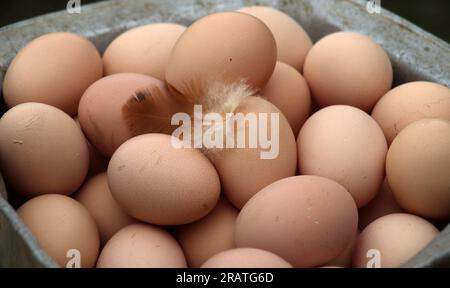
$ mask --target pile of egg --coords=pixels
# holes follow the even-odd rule
[[[79,250],[81,267],[365,267],[372,265],[369,251],[378,251],[378,267],[399,267],[422,249],[440,233],[434,224],[450,219],[450,90],[440,84],[422,81],[407,83],[393,88],[393,70],[389,57],[382,47],[368,37],[355,32],[338,32],[327,35],[314,44],[299,24],[283,12],[261,6],[207,15],[187,27],[171,23],[149,24],[126,31],[111,42],[102,57],[90,41],[72,33],[61,32],[42,35],[26,45],[11,62],[3,81],[3,98],[9,109],[0,120],[0,169],[10,192],[21,204],[17,212],[44,250],[61,266],[68,266],[68,251]],[[212,112],[279,113],[279,154],[274,159],[261,159],[260,154],[266,147],[212,149],[176,148],[171,117],[178,112],[191,113],[194,105],[202,105]]]

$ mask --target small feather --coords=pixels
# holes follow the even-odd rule
[[[173,115],[178,112],[192,111],[192,108],[188,109],[189,104],[172,96],[166,89],[162,90],[159,86],[153,86],[138,90],[132,95],[128,99],[122,108],[123,116],[132,134],[136,136],[137,135],[148,133],[161,133],[170,134],[175,127],[172,126],[170,122]]]

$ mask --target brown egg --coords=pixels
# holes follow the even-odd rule
[[[375,121],[368,115],[357,108],[341,105],[336,105],[322,109],[311,116],[302,127],[297,140],[299,155],[299,169],[301,174],[322,176],[336,181],[345,187],[352,195],[358,207],[362,207],[374,198],[380,187],[384,178],[385,159],[387,150],[387,145],[382,131]]]
[[[281,62],[277,62],[274,72],[268,82],[261,94],[266,97],[273,104],[285,115],[295,135],[297,135],[300,129],[310,114],[311,104],[310,94],[308,86],[302,75],[292,67]]]
[[[265,130],[263,125],[250,125],[247,120],[245,128],[246,139],[248,139],[252,130],[251,126],[255,126],[270,135],[273,128],[277,128],[279,134],[274,133],[274,138],[278,139],[278,145],[273,138],[270,149],[265,149],[261,145],[256,145],[253,149],[248,142],[244,148],[229,148],[215,151],[212,160],[220,177],[222,186],[222,191],[233,205],[239,209],[255,194],[264,187],[280,179],[295,175],[296,171],[296,148],[294,136],[287,120],[273,104],[259,97],[248,97],[239,105],[235,113],[242,113],[245,115],[256,113],[265,113],[267,120],[263,122],[268,126]],[[279,117],[279,125],[274,127],[271,124],[267,125],[272,115],[266,113],[276,113]],[[255,115],[256,119],[260,119],[260,115]],[[236,133],[235,138],[240,137]],[[268,153],[265,157],[262,153]]]
[[[206,261],[200,268],[292,268],[292,265],[274,253],[259,249],[251,248],[236,248],[221,252],[213,256]]]
[[[326,36],[317,42],[309,52],[305,61],[303,73],[309,85],[312,94],[317,104],[322,107],[338,104],[350,105],[361,109],[369,113],[378,100],[390,89],[392,84],[393,74],[391,63],[385,51],[376,43],[366,36],[352,32],[337,32]]]
[[[186,28],[185,26],[169,23],[154,23],[135,28],[127,31],[115,38],[107,48],[103,56],[104,70],[106,75],[125,72],[130,72],[143,74],[154,77],[163,81],[165,80],[165,68],[171,51],[176,41]]]
[[[274,69],[277,56],[275,39],[267,26],[255,17],[243,13],[233,12],[223,12],[209,15],[197,20],[182,34],[172,50],[166,69],[166,79],[172,90],[182,95],[193,103],[202,102],[203,90],[212,82],[230,83],[245,80],[253,89],[263,89]]]
[[[369,224],[375,220],[383,216],[394,213],[400,213],[404,211],[398,204],[394,196],[387,180],[385,179],[379,191],[374,199],[369,202],[366,206],[362,207],[359,211],[359,228],[363,229]]]
[[[156,226],[141,224],[132,224],[118,231],[107,243],[101,252],[97,264],[97,268],[186,268],[186,261],[180,246],[173,237],[166,231]]]
[[[76,115],[78,104],[83,93],[91,84],[102,77],[102,60],[95,46],[88,40],[76,34],[59,32],[46,34],[35,39],[25,46],[12,61],[6,73],[3,85],[3,93],[6,104],[10,108],[23,102],[38,102],[48,104],[61,109],[70,115]]]
[[[320,267],[323,268],[344,268],[351,267],[352,263],[352,258],[354,249],[358,238],[360,233],[359,228],[353,239],[341,253],[335,258],[329,262],[324,266]]]
[[[88,148],[83,134],[72,118],[62,111],[46,104],[36,103],[24,103],[16,106],[7,111],[0,120],[0,167],[6,182],[23,196],[28,198],[43,194],[55,193],[68,195],[76,191],[85,179],[88,169],[89,161]]]
[[[259,19],[266,24],[273,34],[276,42],[278,54],[278,61],[281,61],[290,65],[299,71],[302,71],[304,61],[308,52],[312,46],[312,42],[308,35],[298,23],[288,15],[271,7],[260,6],[244,7],[237,11],[252,15]]]
[[[450,121],[438,119],[424,119],[412,123],[402,130],[392,143],[387,154],[386,165],[386,174],[394,195],[400,206],[408,212],[428,218],[437,219],[445,219],[450,218]]]
[[[401,85],[393,89],[384,95],[377,103],[372,112],[372,116],[381,127],[389,144],[391,144],[393,140],[401,130],[412,122],[426,118],[440,118],[450,120],[450,90],[446,87],[436,83],[421,81],[416,82],[412,82]]]
[[[296,267],[314,267],[322,265],[338,256],[350,243],[356,233],[358,218],[356,206],[351,196],[344,187],[331,180],[316,176],[295,176],[280,180],[268,186],[253,196],[241,210],[236,222],[236,247],[250,247],[263,249],[274,253],[280,256]]]
[[[142,221],[154,224],[165,225],[176,225],[189,223],[206,216],[214,207],[218,200],[220,192],[220,183],[218,175],[213,166],[205,156],[197,150],[192,148],[177,148],[173,146],[173,142],[180,142],[177,138],[162,134],[145,134],[131,139],[121,145],[111,158],[108,168],[108,182],[113,196],[124,210],[130,215]]]
[[[426,246],[439,232],[432,224],[421,218],[410,214],[397,213],[387,215],[379,218],[370,224],[363,230],[358,239],[353,257],[353,267],[364,268],[376,267],[383,268],[390,268],[399,267],[411,258]]]
[[[56,263],[65,268],[71,259],[70,254],[72,249],[78,250],[80,258],[80,267],[87,268],[94,267],[96,262],[99,251],[99,234],[95,222],[85,207],[71,198],[66,196],[53,194],[49,194],[36,197],[28,201],[19,208],[17,212],[25,224],[36,238],[39,244]]]
[[[131,73],[120,73],[105,77],[96,82],[87,89],[80,102],[78,117],[83,131],[91,143],[106,157],[110,157],[113,153],[123,142],[136,135],[135,132],[123,116],[122,109],[129,99],[141,91],[147,91],[144,89],[158,89],[162,92],[157,96],[166,97],[170,97],[163,82],[149,76]]]
[[[112,196],[108,185],[106,173],[100,173],[87,181],[77,193],[74,198],[86,207],[91,214],[96,223],[99,230],[101,243],[103,245],[119,230],[124,227],[137,221],[123,211],[119,206]]]
[[[238,212],[226,199],[220,198],[215,208],[207,215],[203,218],[195,222],[177,227],[175,231],[176,237],[184,251],[189,267],[198,268],[209,258],[218,253],[230,249],[235,248],[234,237],[235,224]]]

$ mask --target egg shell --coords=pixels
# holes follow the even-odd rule
[[[166,79],[172,91],[182,95],[193,103],[202,102],[203,93],[197,93],[213,82],[231,83],[245,80],[253,89],[262,89],[270,78],[275,66],[277,55],[275,39],[266,25],[256,18],[247,14],[236,12],[220,12],[203,17],[190,25],[180,37],[173,48],[166,69]]]
[[[233,205],[239,209],[255,194],[264,187],[280,179],[295,175],[296,171],[296,148],[294,136],[287,120],[273,104],[261,98],[252,96],[244,99],[234,113],[242,113],[246,115],[250,113],[278,113],[279,117],[279,126],[274,128],[279,129],[279,142],[278,155],[272,159],[266,159],[262,158],[261,152],[271,150],[262,148],[260,144],[255,148],[251,148],[247,140],[246,148],[228,148],[215,151],[212,160],[220,177],[222,186],[222,191],[227,198]],[[247,120],[245,128],[246,139],[249,139],[250,125]],[[271,115],[267,115],[267,135],[270,135],[271,124],[269,122]],[[257,120],[260,116],[257,114]],[[260,129],[259,123],[257,129]]]
[[[399,267],[411,258],[426,246],[439,232],[432,224],[421,218],[410,214],[400,213],[385,215],[370,224],[363,230],[358,239],[353,257],[353,267],[361,268],[372,267],[378,259],[374,258],[379,256],[379,268],[390,268]],[[371,251],[376,252],[371,256]]]
[[[302,71],[304,61],[308,52],[312,46],[312,42],[310,38],[301,26],[301,25],[288,15],[271,7],[261,6],[252,6],[250,7],[245,7],[238,10],[240,12],[246,13],[256,17],[266,24],[274,36],[277,47],[277,59],[290,65],[299,71]]]
[[[82,132],[71,117],[57,108],[46,104],[29,102],[17,105],[6,112],[0,120],[0,167],[6,182],[21,195],[28,198],[43,194],[55,193],[68,195],[76,191],[85,179],[88,170],[89,160],[88,150],[84,136]]]
[[[207,259],[220,252],[230,249],[235,248],[234,237],[235,224],[238,212],[226,199],[222,197],[214,209],[207,215],[198,221],[188,224],[176,227],[175,232],[176,237],[184,251],[189,267],[196,268],[200,267]]]
[[[26,202],[16,211],[24,223],[36,238],[39,244],[56,263],[62,267],[66,267],[71,258],[70,250],[75,249],[79,251],[80,261],[81,268],[87,268],[94,267],[96,262],[99,251],[99,234],[94,220],[86,208],[72,198],[62,195],[52,194],[38,196]]]
[[[298,147],[299,169],[301,174],[322,176],[336,181],[342,185],[352,194],[358,207],[364,206],[373,199],[381,186],[384,176],[385,159],[387,151],[387,145],[382,130],[374,120],[363,111],[353,107],[342,105],[334,105],[320,110],[311,116],[302,127],[297,140]]]
[[[175,43],[181,34],[185,31],[186,27],[181,25],[170,23],[153,23],[129,30],[121,34],[110,43],[103,55],[103,59],[105,75],[109,75],[117,73],[130,72],[143,74],[154,77],[163,81],[165,80],[165,69],[171,51]]]
[[[295,135],[297,135],[301,127],[309,116],[310,115],[311,103],[310,94],[308,86],[302,75],[292,67],[282,62],[277,62],[274,72],[265,87],[261,93],[264,96],[282,112],[287,119]]]
[[[101,58],[95,46],[88,40],[78,35],[71,33],[57,32],[43,35],[33,40],[20,50],[9,66],[3,84],[3,94],[5,102],[9,108],[25,102],[36,102],[48,104],[61,109],[70,115],[76,115],[79,101],[85,90],[94,82],[102,77],[103,70]]]
[[[372,116],[381,127],[390,145],[394,139],[403,128],[415,121],[427,118],[440,118],[450,120],[450,89],[437,83],[422,81],[417,81],[404,84],[397,87],[386,93],[377,103],[372,112]]]
[[[393,74],[391,63],[387,54],[380,46],[367,36],[352,32],[337,32],[328,35],[318,41],[311,49],[307,56],[304,66],[303,74],[311,90],[311,92],[317,104],[322,107],[339,104],[350,105],[361,109],[369,113],[375,104],[386,92],[390,90],[392,84]]]
[[[108,185],[106,172],[103,172],[89,179],[74,196],[74,198],[86,207],[91,214],[96,223],[99,230],[101,243],[103,245],[118,231],[125,226],[138,222],[123,211],[112,196]]]
[[[129,140],[119,147],[110,160],[107,173],[109,186],[113,196],[126,213],[142,221],[154,224],[165,225],[174,225],[185,224],[200,219],[209,213],[216,206],[220,192],[220,182],[217,173],[209,160],[198,150],[191,148],[175,148],[171,142],[181,141],[172,136],[157,133],[140,135]]]
[[[359,211],[359,228],[363,229],[369,224],[375,220],[383,216],[394,213],[399,213],[404,212],[397,202],[393,194],[386,177],[379,191],[373,200],[370,201],[366,206],[362,207]]]
[[[259,249],[251,248],[236,248],[221,252],[213,256],[206,261],[200,268],[293,268],[290,264],[279,256],[271,252]]]
[[[350,243],[356,233],[358,218],[356,206],[351,196],[345,188],[332,180],[317,176],[295,176],[280,180],[268,186],[253,196],[241,210],[236,222],[236,247],[249,247],[263,249],[277,254],[296,267],[314,267],[322,265],[337,257]]]
[[[174,238],[166,231],[160,227],[144,224],[133,224],[123,228],[114,235],[107,243],[101,252],[97,264],[97,268],[186,268],[186,261],[180,246]]]
[[[81,99],[78,111],[78,117],[84,133],[89,140],[99,151],[104,156],[109,158],[117,148],[124,142],[135,135],[132,130],[123,117],[122,108],[126,103],[136,92],[152,87],[156,87],[163,91],[167,91],[163,82],[149,76],[133,73],[119,73],[102,78],[90,86],[86,91]]]
[[[409,125],[400,132],[391,145],[387,154],[386,165],[386,171],[388,180],[393,192],[394,196],[401,207],[408,212],[427,218],[438,219],[448,219],[450,216],[450,121],[439,119],[422,119]]]

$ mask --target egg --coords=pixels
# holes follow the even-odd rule
[[[316,175],[332,179],[344,186],[352,195],[358,207],[364,206],[374,198],[380,187],[384,178],[385,159],[387,151],[387,145],[382,130],[374,120],[362,110],[350,106],[340,105],[334,105],[322,109],[311,116],[306,122],[299,133],[297,141],[298,146],[299,170],[301,174]]]
[[[277,55],[275,39],[265,24],[256,18],[247,14],[236,12],[221,12],[206,16],[196,21],[186,29],[174,46],[170,55],[166,68],[166,79],[171,90],[177,94],[181,94],[192,103],[201,103],[204,96],[203,92],[212,82],[229,83],[245,81],[254,89],[262,89],[270,78],[275,66]]]
[[[275,69],[267,84],[261,93],[264,96],[282,112],[287,119],[295,135],[297,135],[301,127],[309,116],[311,105],[310,93],[307,83],[301,74],[292,67],[282,62],[277,62]]]
[[[359,225],[360,229],[363,229],[369,224],[375,220],[383,216],[394,213],[400,213],[404,211],[399,205],[396,200],[388,183],[387,179],[385,179],[379,191],[373,200],[370,201],[366,206],[362,207],[359,211]]]
[[[160,93],[150,96],[157,98],[156,101],[160,101],[164,98],[169,98],[171,97],[165,87],[164,82],[149,76],[132,73],[118,73],[102,78],[90,86],[86,91],[81,99],[78,111],[78,117],[83,131],[91,144],[95,146],[102,155],[109,158],[120,145],[130,138],[137,135],[139,131],[135,129],[124,117],[123,108],[129,100],[134,98],[138,104],[141,99],[136,94],[145,94],[146,92],[155,90]],[[128,113],[133,113],[133,110]]]
[[[218,253],[230,249],[235,248],[234,239],[234,232],[235,224],[238,212],[226,199],[222,197],[214,209],[207,215],[198,221],[188,224],[176,227],[175,232],[176,237],[184,251],[189,267],[198,268],[209,258]]]
[[[259,249],[251,248],[237,248],[233,249],[230,249],[217,254],[210,258],[203,264],[201,268],[293,268],[290,264],[279,256],[273,253]]]
[[[267,135],[271,135],[271,129],[276,129],[273,137],[278,140],[272,139],[269,148],[264,148],[259,142],[253,149],[248,142],[244,148],[237,147],[233,148],[220,149],[214,150],[212,160],[220,177],[222,186],[222,191],[227,198],[233,205],[239,209],[255,194],[264,187],[280,179],[295,175],[297,162],[296,157],[297,154],[295,140],[294,136],[287,120],[273,104],[261,98],[251,96],[243,100],[236,110],[235,114],[241,113],[244,115],[254,115],[257,120],[262,116],[258,113],[266,114],[268,119],[252,126],[249,121],[245,121],[245,139],[249,139],[251,131],[255,131],[255,127]],[[270,113],[276,113],[279,117],[279,122],[277,126],[272,126]],[[262,157],[264,152],[269,153],[270,157],[266,156]],[[238,138],[239,133],[235,133],[234,139]]]
[[[117,73],[130,72],[143,74],[154,77],[163,81],[165,80],[165,70],[170,53],[176,41],[186,28],[185,26],[171,23],[154,23],[137,27],[121,34],[110,43],[103,55],[103,59],[105,75],[109,75]]]
[[[388,180],[395,198],[402,208],[411,213],[428,218],[437,219],[449,219],[450,213],[450,121],[439,119],[422,119],[411,124],[404,128],[392,143],[387,154],[386,165],[386,172]]]
[[[388,56],[384,50],[380,46],[367,36],[352,32],[337,32],[328,35],[318,41],[311,49],[306,58],[303,73],[315,100],[319,107],[341,104],[353,106],[361,109],[367,112],[370,112],[379,99],[391,88],[393,76],[392,66]]]
[[[420,217],[409,214],[399,213],[384,216],[374,221],[365,228],[360,235],[357,242],[353,258],[353,267],[362,268],[378,267],[381,268],[392,268],[399,267],[415,255],[427,245],[439,232],[433,225]]]
[[[249,247],[263,249],[275,253],[296,267],[314,267],[322,265],[337,257],[352,241],[356,233],[358,218],[355,202],[343,186],[331,180],[317,176],[295,176],[280,180],[266,187],[253,196],[241,210],[237,219],[235,240],[237,247]]]
[[[118,231],[125,226],[138,222],[123,211],[119,206],[112,196],[108,186],[107,177],[105,171],[89,179],[76,194],[74,198],[86,207],[91,214],[96,223],[99,230],[101,243],[103,245]]]
[[[302,71],[304,61],[308,52],[312,46],[312,42],[310,38],[301,26],[293,19],[288,15],[271,7],[261,6],[252,6],[250,7],[245,7],[238,10],[240,12],[246,13],[256,17],[266,24],[274,36],[276,42],[277,48],[278,61],[281,61],[290,65],[299,71]]]
[[[56,263],[63,267],[67,266],[72,258],[70,252],[76,249],[79,253],[80,267],[87,268],[94,267],[96,262],[99,251],[99,234],[95,222],[92,218],[87,209],[82,205],[73,199],[63,195],[49,194],[35,197],[21,206],[17,211],[23,222],[33,234],[36,238],[39,244]]]
[[[153,224],[166,225],[176,225],[190,223],[205,216],[216,206],[220,192],[220,183],[218,175],[213,166],[201,152],[192,148],[177,148],[172,143],[181,141],[169,135],[152,133],[138,136],[129,140],[119,147],[110,160],[107,173],[109,186],[113,196],[126,213],[139,220]]]
[[[29,198],[43,194],[55,193],[68,195],[76,191],[85,179],[89,164],[89,157],[87,145],[83,134],[73,119],[61,110],[46,104],[29,102],[17,105],[6,112],[0,120],[0,167],[6,182],[22,196]]]
[[[22,48],[12,61],[5,75],[3,86],[3,95],[6,105],[10,108],[25,102],[36,102],[48,104],[61,109],[70,115],[76,115],[78,104],[83,93],[92,83],[102,77],[103,70],[101,58],[95,46],[88,40],[78,35],[71,33],[57,32],[43,35],[35,39]]]
[[[450,89],[437,83],[422,81],[418,81],[403,84],[391,90],[380,99],[372,111],[372,116],[381,127],[390,145],[398,133],[408,125],[415,121],[427,118],[442,118],[450,121]]]
[[[97,268],[186,268],[186,261],[179,245],[173,237],[166,231],[159,227],[145,224],[133,224],[123,228],[114,235],[107,243],[101,252],[97,264]]]

